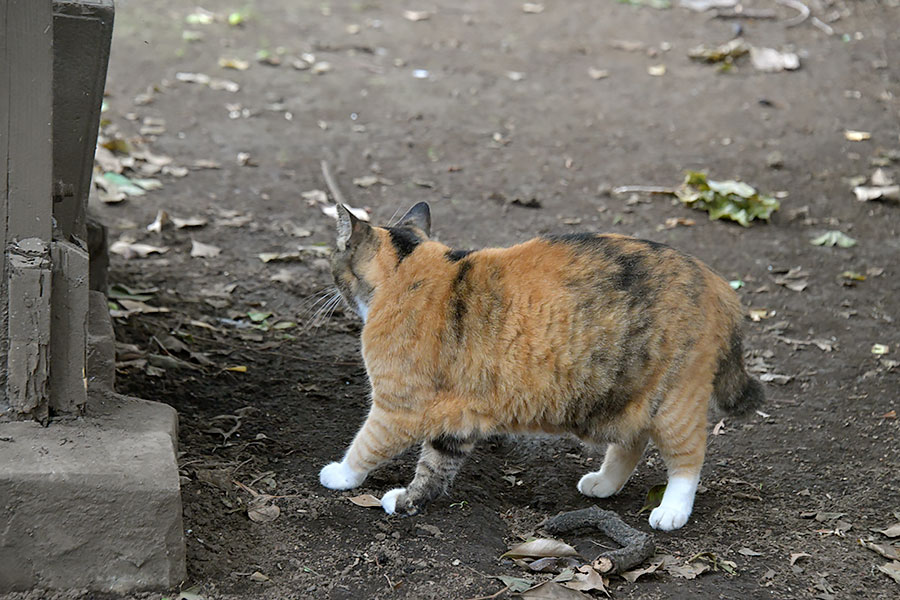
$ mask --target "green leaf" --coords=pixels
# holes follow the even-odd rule
[[[652,510],[660,505],[666,488],[666,484],[659,484],[652,486],[648,492],[644,506],[639,510],[638,514]]]
[[[288,321],[279,321],[272,326],[273,329],[278,330],[284,330],[293,328],[297,326],[296,322]]]
[[[824,234],[811,240],[810,243],[819,246],[827,246],[832,247],[837,245],[842,248],[847,248],[855,246],[857,242],[856,240],[837,230],[830,230]]]
[[[686,205],[708,212],[711,219],[727,219],[735,221],[745,227],[749,227],[751,222],[756,219],[768,221],[772,213],[780,208],[780,203],[773,197],[758,193],[756,189],[746,183],[733,180],[716,181],[708,179],[705,173],[687,170],[683,184],[674,194]]]
[[[515,593],[520,593],[530,588],[534,585],[534,581],[522,578],[498,575],[496,578],[502,581],[503,584],[506,585],[509,590]]]
[[[737,290],[745,286],[745,282],[739,279],[735,279],[737,280],[733,280],[729,281],[729,284],[732,289]]]
[[[107,296],[114,299],[124,299],[145,302],[153,298],[153,294],[132,289],[122,284],[114,284],[109,289]]]
[[[254,323],[260,323],[264,321],[268,318],[272,316],[272,312],[265,312],[251,311],[246,314]]]

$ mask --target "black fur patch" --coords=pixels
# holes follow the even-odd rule
[[[398,255],[398,263],[402,261],[411,254],[423,240],[411,229],[404,227],[392,227],[387,229],[393,245]]]
[[[443,435],[431,441],[432,447],[440,453],[453,458],[460,458],[465,457],[468,453],[464,448],[468,441],[451,435]]]
[[[458,340],[462,336],[463,322],[467,309],[465,297],[466,293],[466,278],[473,265],[469,260],[464,260],[460,262],[459,269],[452,285],[451,310],[452,326]]]
[[[457,262],[461,260],[466,257],[474,251],[471,250],[450,250],[445,255],[447,259],[451,262]]]

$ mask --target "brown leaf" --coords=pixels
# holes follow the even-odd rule
[[[556,582],[550,581],[541,584],[523,592],[520,597],[532,600],[590,600],[591,596],[575,590],[570,589]]]
[[[650,558],[650,566],[644,568],[636,569],[622,573],[621,576],[631,583],[633,583],[639,578],[644,575],[653,573],[662,567],[675,561],[674,557],[670,555],[656,555]]]
[[[195,240],[192,240],[192,246],[190,254],[193,257],[207,258],[216,257],[221,253],[221,248],[216,246],[199,242]]]
[[[358,506],[373,508],[381,508],[381,500],[370,494],[363,494],[357,496],[348,498],[349,501]]]
[[[680,565],[674,565],[666,567],[666,571],[674,576],[687,579],[693,579],[711,569],[710,565],[703,561],[695,561],[697,562]]]
[[[403,17],[409,21],[416,22],[426,20],[431,17],[431,13],[427,11],[405,10],[403,12]]]
[[[864,547],[873,551],[890,560],[900,560],[900,547],[883,544],[878,544],[860,539],[860,544]]]
[[[541,538],[515,545],[501,557],[512,558],[534,557],[536,558],[543,557],[579,556],[579,554],[572,546],[556,540]]]
[[[882,565],[878,565],[877,568],[884,573],[890,577],[896,582],[900,585],[900,562],[895,561]]]
[[[574,568],[580,565],[582,561],[573,557],[544,557],[533,561],[527,565],[527,568],[535,572],[542,572],[555,573],[567,568]]]
[[[574,590],[585,591],[590,591],[597,590],[605,593],[609,596],[606,586],[606,582],[601,575],[596,572],[590,565],[584,565],[579,567],[572,580],[564,583],[564,586]]]

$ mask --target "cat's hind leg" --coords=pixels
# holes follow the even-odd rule
[[[673,402],[669,407],[663,406],[654,419],[654,428],[651,435],[666,465],[668,478],[667,485],[660,505],[651,512],[649,523],[653,528],[668,531],[680,528],[686,523],[691,513],[705,455],[707,416],[705,403]],[[710,398],[707,394],[701,397]]]
[[[397,488],[386,493],[381,500],[382,506],[388,514],[415,515],[429,502],[447,490],[466,457],[472,450],[475,444],[473,439],[444,435],[423,444],[413,481],[405,488]]]
[[[613,495],[620,491],[631,475],[643,454],[648,442],[649,432],[640,434],[628,443],[611,443],[607,448],[604,460],[599,471],[589,473],[583,476],[577,485],[577,489],[584,495],[601,498],[605,498]]]
[[[407,433],[405,428],[396,426],[392,414],[374,405],[362,427],[353,440],[342,461],[328,464],[320,472],[320,483],[329,489],[342,490],[354,488],[362,484],[369,472],[379,465],[400,453],[416,441]]]

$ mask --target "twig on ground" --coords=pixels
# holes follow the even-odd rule
[[[777,19],[777,13],[770,10],[764,10],[744,9],[742,10],[716,11],[712,18],[725,19],[740,19],[744,18],[749,19]]]
[[[818,18],[813,16],[810,20],[813,25],[828,35],[834,35],[834,29],[829,25],[825,23]]]
[[[670,195],[675,193],[675,189],[670,187],[658,186],[631,185],[629,186],[618,186],[611,191],[615,194],[636,193],[666,194]]]
[[[790,19],[784,21],[784,25],[789,28],[797,26],[805,22],[810,15],[810,10],[808,6],[798,0],[775,0],[776,3],[793,9],[799,12],[798,14]]]
[[[609,573],[621,573],[638,565],[654,554],[655,547],[651,536],[628,525],[614,512],[605,510],[593,506],[589,508],[562,513],[545,521],[542,527],[552,534],[557,535],[585,529],[597,529],[623,547],[604,553],[600,555],[611,562]]]
[[[344,197],[337,185],[331,172],[327,161],[321,160],[321,166],[322,172],[327,186],[331,194],[335,204],[346,204]]]
[[[469,600],[492,600],[498,597],[505,592],[509,590],[507,586],[497,592],[491,595],[482,596],[466,599]]]

